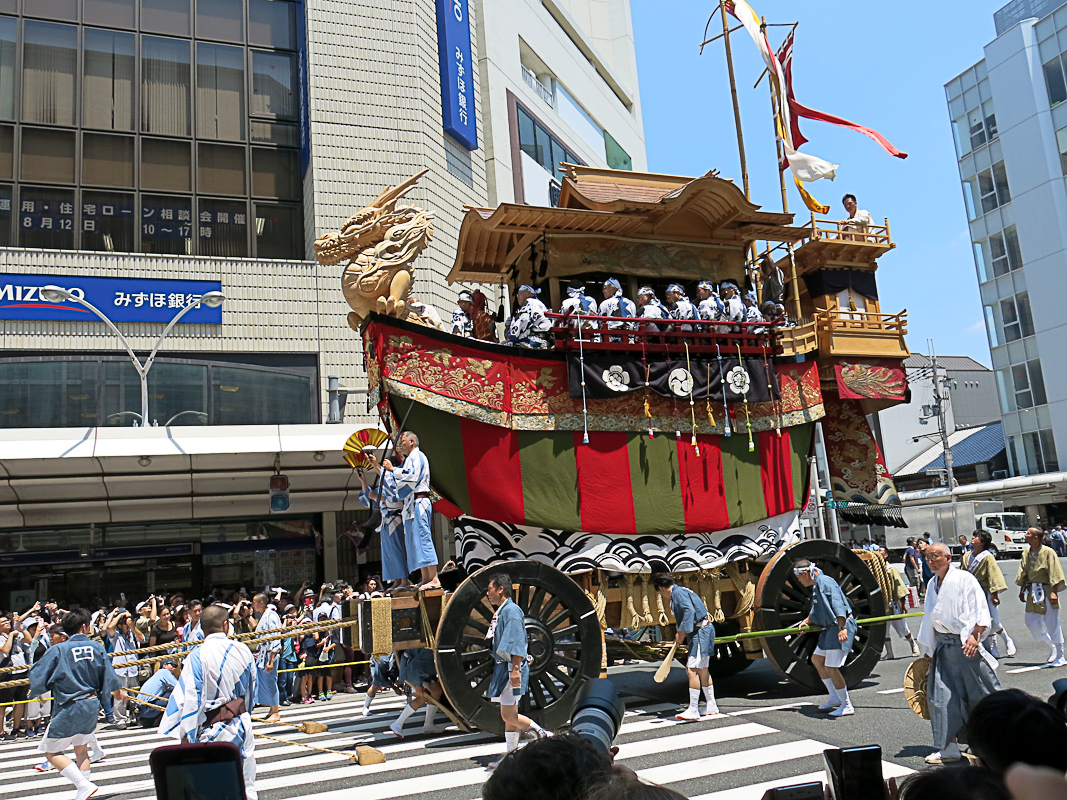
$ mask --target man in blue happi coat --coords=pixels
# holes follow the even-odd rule
[[[68,640],[49,647],[31,669],[29,675],[31,695],[51,694],[55,703],[54,713],[38,749],[61,774],[76,786],[76,800],[86,800],[99,789],[90,779],[89,743],[93,738],[100,706],[99,696],[110,693],[116,701],[129,700],[101,643],[89,640],[90,614],[82,608],[65,614],[62,624]],[[62,753],[70,747],[74,750],[77,764]]]
[[[396,469],[387,458],[382,463],[383,469],[393,473],[397,488],[397,495],[403,502],[402,512],[405,548],[408,572],[421,571],[421,588],[441,588],[438,576],[438,558],[434,547],[431,528],[432,506],[430,499],[430,468],[428,460],[419,447],[419,438],[413,431],[405,431],[400,437],[397,448],[404,460],[402,466]]]
[[[829,716],[836,717],[853,715],[855,711],[848,694],[847,686],[841,671],[852,649],[857,627],[852,608],[837,582],[808,560],[799,560],[794,566],[794,573],[802,586],[812,588],[812,606],[808,617],[802,621],[800,627],[815,625],[825,628],[820,634],[818,644],[812,656],[812,663],[829,692],[829,700],[818,708],[824,711],[832,709]]]
[[[700,697],[702,692],[706,702],[705,715],[719,714],[710,673],[710,660],[714,652],[715,630],[706,606],[696,593],[682,586],[677,586],[669,575],[658,575],[653,580],[653,584],[665,602],[669,603],[676,620],[676,644],[686,644],[688,651],[686,671],[689,682],[689,707],[675,716],[678,720],[695,721],[700,719],[699,706]]]
[[[506,755],[515,750],[522,732],[529,730],[538,738],[549,736],[548,732],[533,720],[518,713],[518,702],[528,689],[529,671],[528,647],[523,611],[512,599],[512,579],[507,573],[499,572],[491,577],[486,595],[496,610],[485,638],[492,640],[492,650],[495,662],[493,673],[487,693],[491,700],[500,704],[501,716],[505,726],[506,753],[489,765],[491,769],[497,767]]]
[[[404,525],[402,514],[404,502],[398,495],[395,471],[380,468],[374,455],[369,455],[370,459],[375,468],[380,469],[380,475],[376,487],[369,487],[362,470],[358,471],[361,483],[360,501],[364,506],[372,507],[372,503],[377,502],[381,513],[381,523],[379,527],[382,562],[382,578],[391,583],[390,589],[408,588],[410,584],[404,535]]]
[[[159,727],[160,735],[188,742],[232,742],[241,750],[247,800],[256,800],[254,742],[250,713],[256,699],[257,673],[250,649],[243,643],[227,638],[229,611],[222,605],[213,605],[203,610],[199,621],[206,638],[186,658],[178,683],[169,700]]]

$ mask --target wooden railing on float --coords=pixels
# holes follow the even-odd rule
[[[818,220],[812,212],[810,226],[810,236],[811,240],[822,239],[876,245],[883,247],[890,248],[894,246],[891,238],[888,218],[884,218],[884,225],[868,225],[864,231],[860,231],[848,228],[841,221]]]
[[[780,355],[783,349],[777,340],[784,329],[776,326],[781,322],[724,322],[720,321],[652,319],[628,317],[582,316],[580,342],[577,316],[548,313],[553,325],[550,330],[554,337],[554,349],[564,351],[626,352],[649,355],[660,354],[685,355],[687,343],[689,354],[738,354],[738,347],[744,355]],[[681,331],[682,325],[692,325],[692,331]],[[621,323],[619,328],[609,328],[608,323]]]
[[[817,309],[814,317],[820,356],[842,355],[896,357],[906,357],[909,353],[905,341],[907,330],[906,311],[892,314],[834,309]]]
[[[818,347],[816,325],[815,319],[810,318],[804,318],[794,327],[783,327],[776,330],[778,343],[782,348],[782,356],[795,356],[815,351]]]

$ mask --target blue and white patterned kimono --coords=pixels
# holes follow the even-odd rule
[[[546,316],[547,308],[544,303],[535,297],[528,297],[524,303],[508,321],[505,329],[507,344],[534,349],[548,349],[548,344],[547,332],[551,329],[551,320]]]
[[[256,703],[260,705],[275,706],[280,704],[278,680],[278,671],[281,667],[280,658],[280,652],[282,648],[281,639],[259,643],[255,656],[257,671],[257,684]],[[256,630],[265,631],[282,627],[282,621],[274,606],[269,604],[257,624]],[[273,669],[268,672],[266,668],[271,653],[275,654]]]
[[[404,502],[402,512],[407,572],[403,577],[422,568],[438,565],[438,560],[432,539],[431,527],[432,505],[429,498],[430,486],[430,470],[428,460],[419,448],[415,447],[406,456],[401,468],[393,470],[398,498]]]
[[[670,318],[681,321],[699,319],[699,314],[697,308],[684,294],[678,301],[674,303],[674,307],[670,311]],[[693,324],[682,324],[678,326],[681,331],[691,332],[693,329]]]
[[[258,800],[254,784],[255,776],[254,740],[249,710],[253,707],[256,695],[256,670],[249,647],[240,642],[229,640],[225,633],[212,633],[185,659],[178,683],[168,702],[159,727],[160,735],[191,742],[232,742],[240,748],[242,754],[247,800]],[[244,698],[246,712],[228,721],[207,726],[206,713],[238,698]]]
[[[406,549],[404,542],[404,528],[402,516],[403,501],[399,497],[394,472],[383,470],[376,493],[379,498],[375,501],[370,496],[371,489],[360,493],[360,501],[364,506],[373,507],[373,503],[377,502],[381,512],[381,523],[379,527],[382,561],[382,578],[388,582],[408,577]]]
[[[522,656],[520,667],[521,685],[518,689],[512,687],[513,694],[520,695],[527,693],[529,674],[528,647],[524,622],[524,614],[521,608],[509,598],[497,610],[490,625],[486,638],[492,637],[495,666],[487,694],[490,699],[497,699],[510,684],[512,656]]]
[[[71,636],[67,641],[49,647],[29,671],[29,692],[33,697],[49,692],[55,700],[53,716],[45,733],[44,746],[51,742],[79,745],[84,744],[95,729],[100,708],[100,696],[116,691],[121,685],[101,643],[90,640],[81,633]],[[60,752],[63,748],[49,751],[46,747],[45,752]]]

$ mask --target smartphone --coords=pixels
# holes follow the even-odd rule
[[[239,748],[231,743],[211,742],[207,743],[193,743],[159,747],[150,754],[150,765],[158,800],[185,800],[196,797],[205,800],[246,800],[241,754]]]

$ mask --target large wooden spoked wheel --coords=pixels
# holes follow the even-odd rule
[[[756,591],[757,604],[756,629],[769,631],[788,628],[797,624],[808,615],[811,605],[811,589],[803,587],[793,572],[793,565],[804,559],[810,560],[839,584],[850,602],[857,619],[887,615],[886,601],[875,577],[862,559],[846,547],[829,540],[801,541],[779,551],[763,570]],[[825,689],[810,660],[818,642],[818,632],[763,639],[765,654],[778,672],[791,681],[814,691],[820,692]],[[842,670],[848,687],[856,685],[868,676],[880,659],[886,635],[886,623],[859,627],[851,652]]]
[[[441,686],[456,712],[475,728],[502,735],[504,729],[498,705],[485,696],[495,667],[490,640],[485,639],[494,611],[485,594],[492,575],[506,571],[515,587],[513,599],[524,611],[529,654],[532,658],[528,691],[519,702],[519,711],[551,731],[570,721],[573,704],[584,682],[599,676],[602,656],[602,634],[593,604],[577,583],[549,565],[526,560],[487,566],[467,578],[451,596],[438,625],[435,659]]]
[[[745,654],[742,642],[716,643],[714,653],[709,664],[709,669],[712,678],[724,678],[739,673],[753,663]],[[736,620],[728,619],[715,625],[716,638],[734,635],[741,632],[741,628]]]

